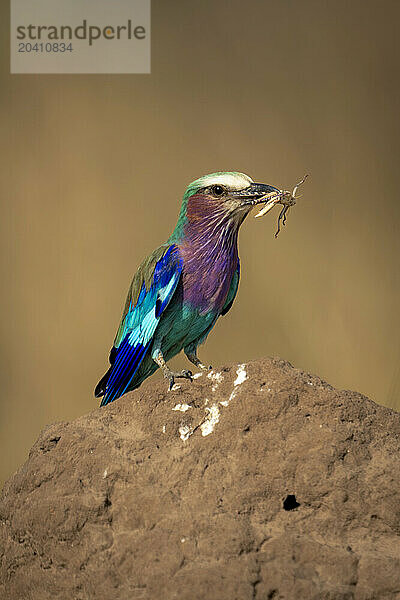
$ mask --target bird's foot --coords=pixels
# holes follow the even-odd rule
[[[209,371],[207,370],[212,370],[212,366],[210,365],[208,366],[202,363],[196,354],[187,353],[186,356],[191,363],[202,370]]]
[[[212,365],[207,365],[209,366],[202,364],[204,363],[200,363],[197,365],[201,370],[210,371],[213,369]]]
[[[169,381],[169,385],[168,392],[169,390],[170,392],[174,385],[176,379],[182,378],[183,379],[189,379],[192,383],[193,379],[193,373],[189,370],[183,370],[179,372],[173,372],[169,370],[164,372],[164,377],[168,379]]]
[[[213,367],[210,365],[208,366],[204,364],[199,361],[198,365],[197,363],[196,366],[196,367],[203,371],[211,371]]]
[[[156,363],[162,370],[164,377],[169,380],[169,391],[171,390],[175,382],[175,379],[184,378],[193,381],[193,375],[191,371],[187,370],[183,370],[179,372],[173,372],[168,366],[165,361],[161,349],[153,355],[153,359]]]

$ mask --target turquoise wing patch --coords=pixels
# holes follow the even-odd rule
[[[126,308],[112,353],[113,357],[113,363],[110,368],[110,372],[101,406],[105,405],[122,396],[128,389],[152,341],[161,316],[171,299],[178,283],[183,267],[183,262],[178,249],[175,245],[167,246],[165,252],[155,264],[152,278],[148,272],[145,277],[151,282],[148,288],[143,280],[136,302],[132,299]]]

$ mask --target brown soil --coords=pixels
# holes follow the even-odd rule
[[[240,369],[236,364],[180,385],[179,389],[166,394],[166,382],[148,381],[139,389],[108,406],[72,422],[54,424],[43,431],[22,468],[6,483],[0,503],[0,597],[9,599],[126,600],[229,600],[400,599],[400,415],[371,401],[357,393],[336,390],[319,379],[292,368],[287,362],[270,359],[250,362]]]

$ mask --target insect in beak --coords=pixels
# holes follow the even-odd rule
[[[298,189],[307,179],[308,175],[306,174],[295,186],[291,192],[283,190],[280,190],[278,193],[272,192],[257,200],[257,204],[261,202],[266,202],[266,203],[261,210],[255,217],[257,218],[265,215],[277,204],[281,204],[283,207],[278,216],[278,227],[274,237],[276,238],[280,231],[280,223],[282,219],[282,225],[285,225],[288,211],[290,207],[296,204],[296,196]]]

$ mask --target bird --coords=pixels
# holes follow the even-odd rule
[[[128,392],[137,388],[160,367],[168,383],[168,389],[172,389],[176,379],[182,378],[192,380],[192,372],[186,369],[176,372],[172,371],[168,365],[168,361],[183,350],[187,358],[195,367],[204,370],[209,368],[198,358],[197,347],[204,342],[220,316],[226,315],[233,303],[237,293],[240,275],[240,262],[238,252],[238,230],[253,207],[267,194],[280,191],[276,187],[255,182],[248,175],[238,172],[221,171],[203,176],[189,184],[184,194],[176,226],[167,241],[154,250],[140,265],[131,283],[120,323],[109,356],[110,367],[95,388],[95,397],[102,397],[100,406],[105,406]]]

